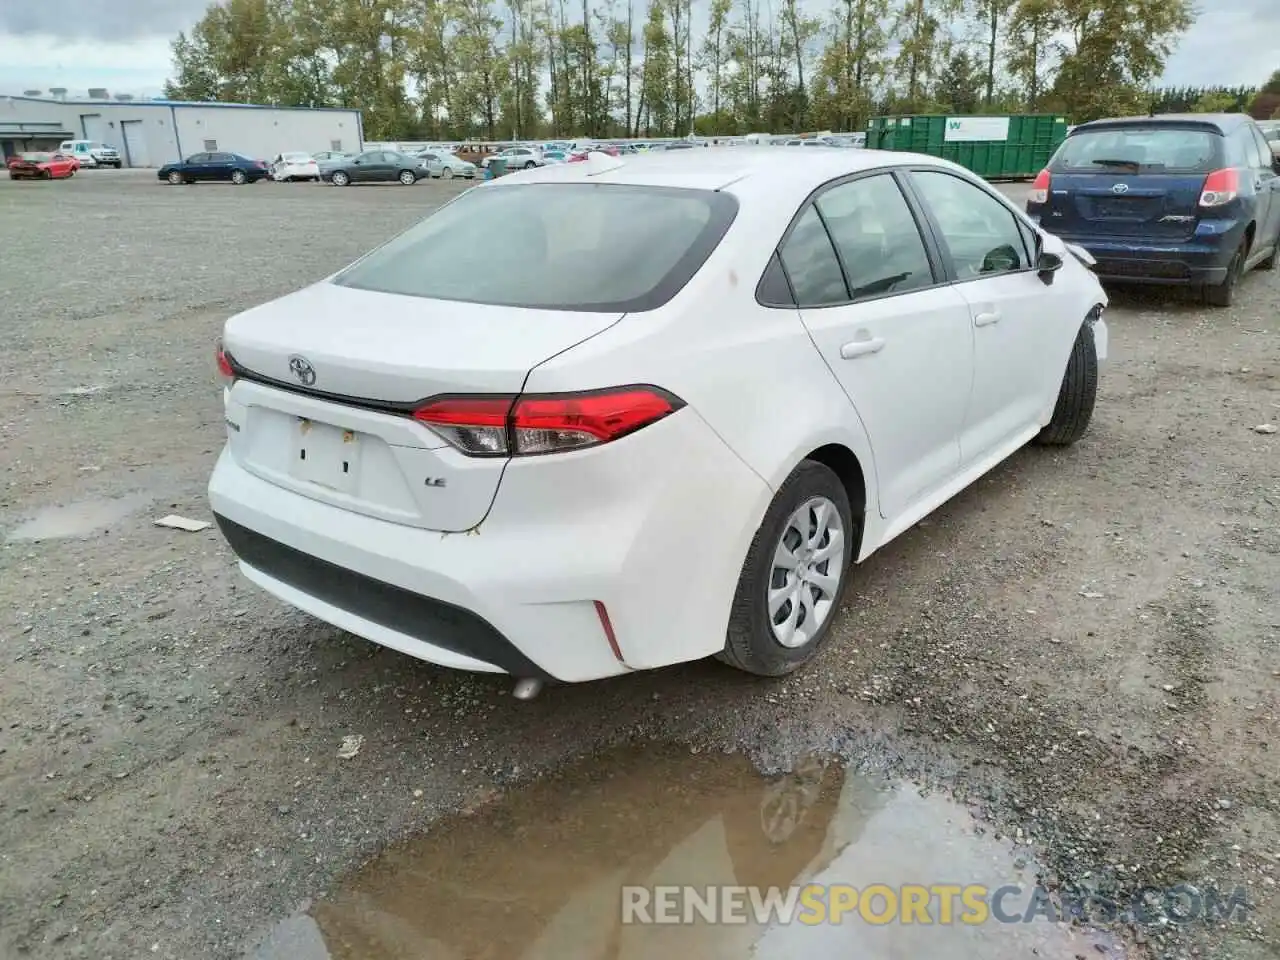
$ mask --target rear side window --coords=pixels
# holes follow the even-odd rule
[[[468,192],[338,275],[333,282],[343,286],[427,298],[545,309],[614,312],[654,309],[674,296],[703,264],[736,217],[737,200],[728,193],[701,190],[598,183],[540,184],[481,187]]]
[[[1223,137],[1208,130],[1164,125],[1128,126],[1078,131],[1069,136],[1053,159],[1051,169],[1061,172],[1137,171],[1142,172],[1207,172],[1220,166]]]
[[[797,222],[781,249],[781,259],[794,292],[797,307],[815,307],[846,302],[849,298],[843,274],[830,237],[815,208],[811,205]]]

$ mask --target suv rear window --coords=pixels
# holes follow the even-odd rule
[[[1053,159],[1051,169],[1063,172],[1086,172],[1138,170],[1142,172],[1188,171],[1207,172],[1218,167],[1222,148],[1222,136],[1209,131],[1184,127],[1135,125],[1078,131],[1069,136]]]
[[[544,183],[484,186],[473,189],[340,273],[333,281],[341,286],[427,298],[545,309],[612,312],[654,309],[674,296],[698,270],[733,222],[738,202],[729,194],[704,190],[616,184]]]

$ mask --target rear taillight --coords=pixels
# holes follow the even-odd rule
[[[216,345],[216,365],[218,374],[224,383],[224,385],[229,385],[235,378],[235,372],[232,360],[230,356],[224,349],[220,339]]]
[[[1239,194],[1239,178],[1237,170],[1232,168],[1213,171],[1205,179],[1199,203],[1201,207],[1213,208],[1222,206],[1229,203],[1237,198]]]
[[[649,386],[631,386],[580,393],[533,395],[519,397],[465,396],[434,398],[415,411],[413,416],[463,453],[473,456],[513,456],[547,454],[580,449],[610,442],[664,418],[684,406],[682,401],[665,391]]]
[[[1048,169],[1042,169],[1033,182],[1029,196],[1029,202],[1035,204],[1047,204],[1051,181],[1051,176]]]

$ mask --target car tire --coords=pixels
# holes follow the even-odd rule
[[[1248,254],[1249,245],[1246,239],[1236,251],[1227,269],[1227,275],[1221,284],[1205,286],[1203,290],[1203,298],[1206,304],[1217,307],[1229,307],[1234,301],[1235,295],[1244,272],[1244,264]]]
[[[536,163],[533,161],[529,161],[525,164],[523,169],[527,170],[532,169],[536,167]]]
[[[242,185],[246,183],[248,178],[244,171],[237,169],[232,171],[231,176],[231,183],[235,185]]]
[[[335,186],[344,187],[350,185],[350,179],[349,175],[342,171],[336,171],[330,175],[330,182]]]
[[[178,171],[171,171],[168,176],[168,183],[171,185],[181,185],[183,182],[183,177]]]
[[[398,179],[400,183],[407,186],[411,186],[415,184],[417,180],[417,176],[413,171],[407,170],[402,170],[399,174]]]
[[[810,661],[829,636],[849,577],[852,553],[859,534],[845,488],[838,476],[826,465],[808,460],[801,463],[776,493],[749,547],[731,609],[725,646],[718,659],[736,668],[759,676],[776,677],[789,674]],[[789,569],[775,560],[798,547],[802,558],[827,555],[820,560],[801,559],[802,567]],[[834,578],[834,586],[825,590],[814,580]],[[817,617],[816,626],[802,632],[807,620]],[[808,591],[809,605],[801,602],[801,591]],[[797,570],[803,570],[800,581],[797,587]],[[817,530],[812,542],[805,540]]]
[[[454,174],[453,173],[452,168],[446,166],[442,170],[440,176],[441,179],[449,180],[453,178]]]
[[[114,165],[114,169],[118,170],[122,169],[122,162],[117,161]]]
[[[1258,265],[1258,269],[1268,271],[1274,270],[1277,266],[1277,263],[1280,258],[1280,234],[1278,234],[1276,240],[1276,244],[1272,251],[1271,255],[1264,260]]]
[[[1099,367],[1092,322],[1086,322],[1079,330],[1069,358],[1051,420],[1034,439],[1035,444],[1047,446],[1069,446],[1081,438],[1089,426],[1096,401]]]

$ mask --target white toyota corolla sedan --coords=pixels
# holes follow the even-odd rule
[[[794,151],[750,148],[591,159],[532,170],[476,186],[334,276],[227,320],[217,359],[224,380],[228,441],[209,483],[211,507],[246,576],[273,595],[340,628],[421,659],[450,667],[513,674],[535,690],[542,680],[582,681],[716,655],[732,665],[766,677],[788,673],[812,658],[829,635],[853,567],[1029,442],[1070,445],[1087,430],[1106,346],[1105,297],[1083,252],[1040,230],[996,191],[960,167],[932,157],[860,150]]]

